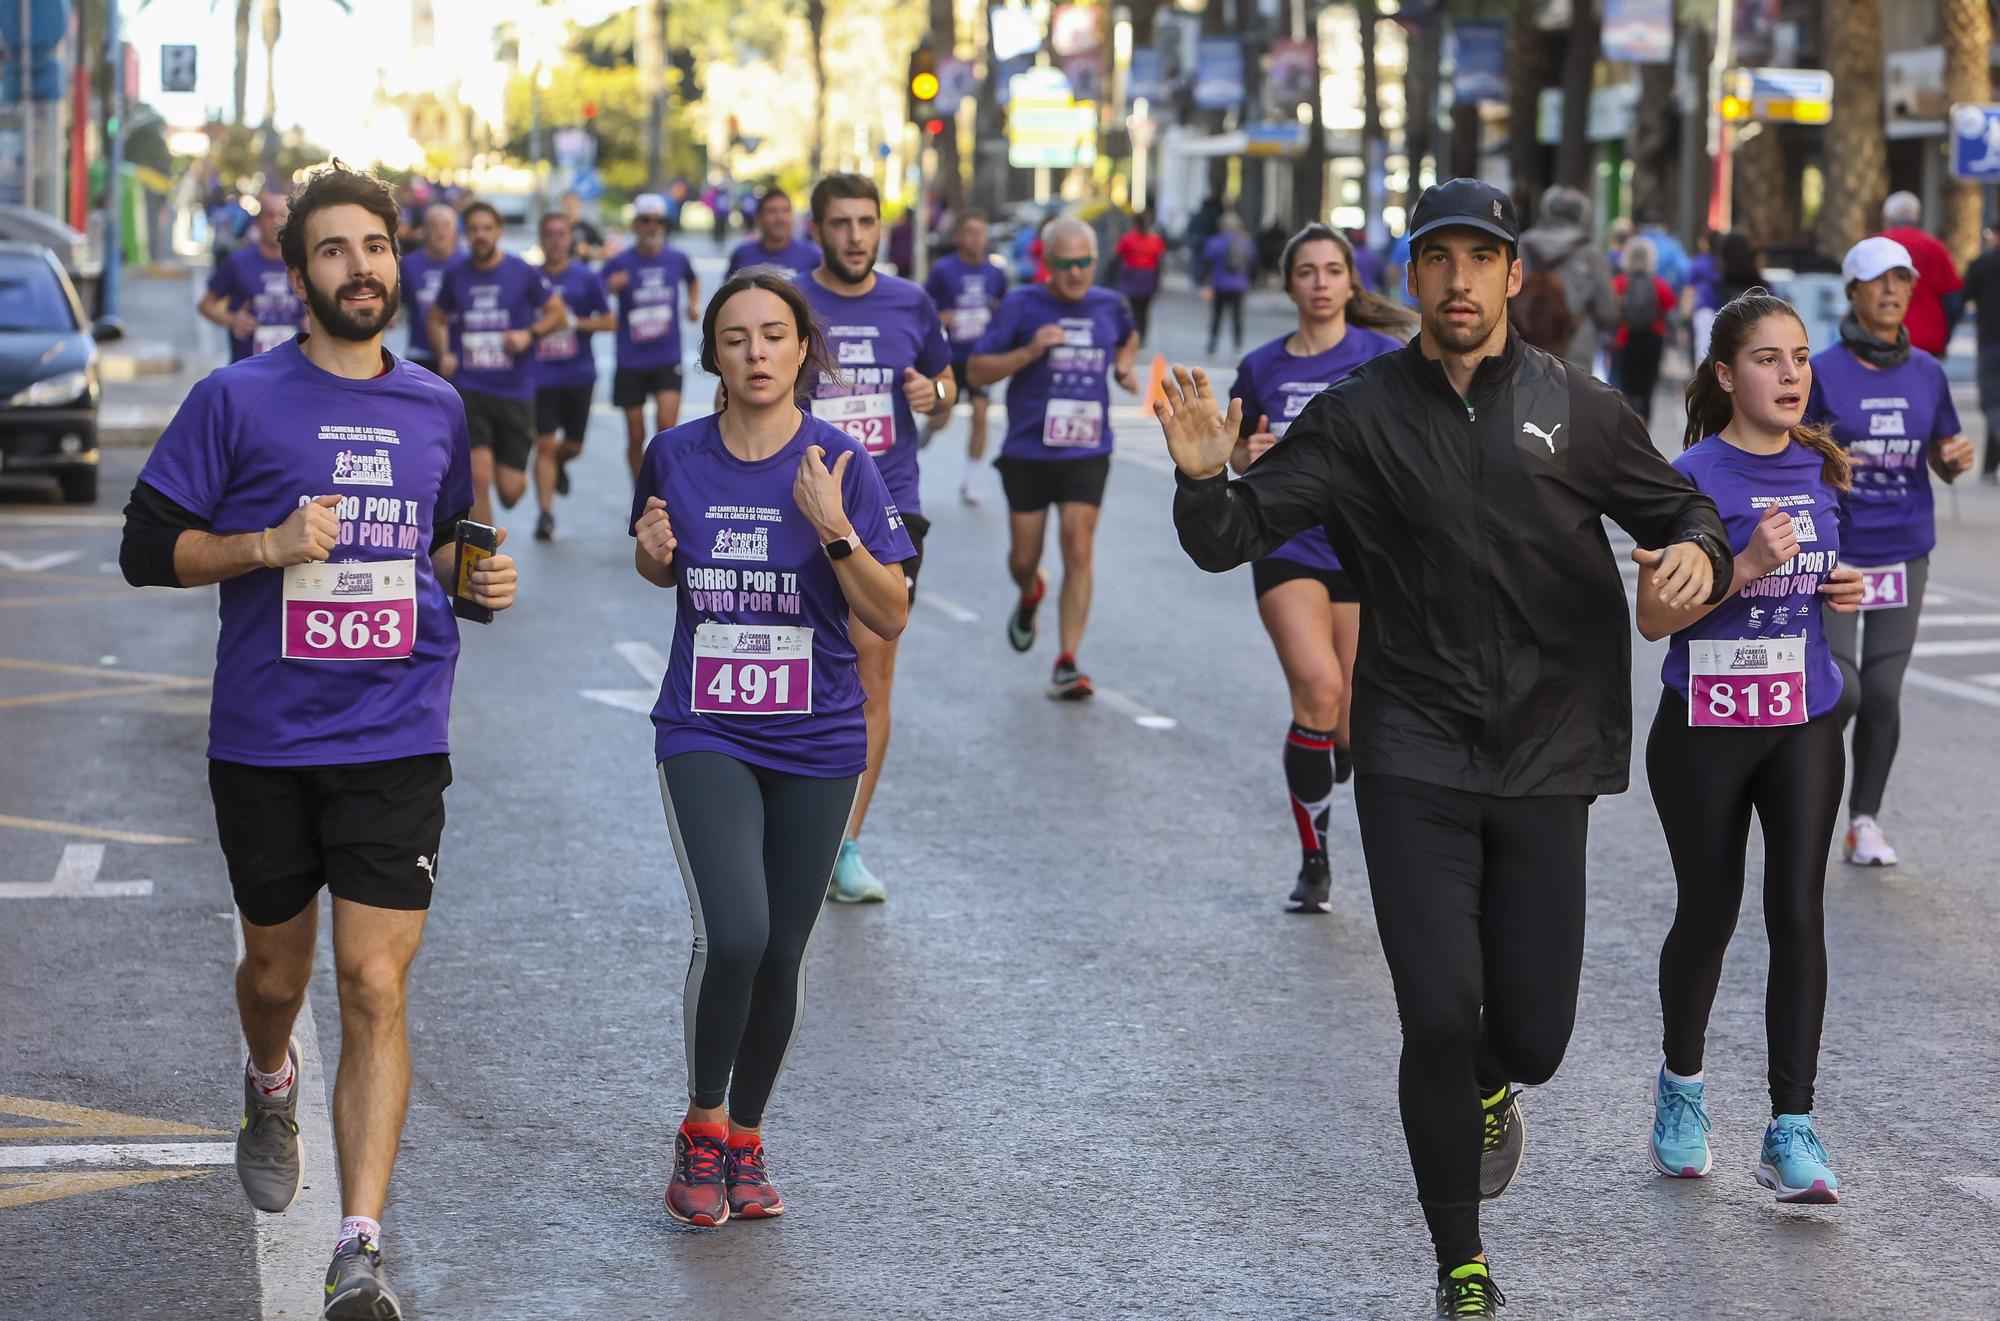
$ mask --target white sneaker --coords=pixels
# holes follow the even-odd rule
[[[961,484],[959,495],[961,502],[966,505],[976,507],[982,503],[981,498],[975,488],[974,478],[968,475]]]
[[[1893,866],[1897,864],[1897,856],[1872,816],[1857,816],[1852,819],[1845,837],[1845,855],[1848,862],[1858,865],[1875,866]]]

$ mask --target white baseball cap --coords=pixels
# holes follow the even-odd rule
[[[665,199],[659,194],[649,193],[636,196],[633,204],[635,217],[656,217],[663,218],[668,214]]]
[[[1908,270],[1914,278],[1916,271],[1911,255],[1901,243],[1883,236],[1874,236],[1862,240],[1853,246],[1844,257],[1841,268],[1842,279],[1847,282],[1866,282],[1875,280],[1891,270],[1900,269]]]

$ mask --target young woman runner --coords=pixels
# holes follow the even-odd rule
[[[866,753],[864,699],[849,631],[849,613],[884,638],[899,636],[911,603],[900,564],[915,554],[879,473],[859,441],[798,407],[800,384],[830,365],[804,295],[781,273],[757,267],[727,280],[705,310],[700,366],[721,378],[716,413],[654,436],[640,467],[631,521],[638,574],[677,595],[671,659],[653,716],[664,805],[695,928],[683,1007],[690,1101],[678,1134],[665,1208],[675,1220],[714,1227],[734,1216],[771,1217],[784,1209],[766,1168],[760,1129],[766,1104],[798,1028],[805,950],[823,903]]]
[[[1648,777],[1678,878],[1678,911],[1659,960],[1664,1043],[1650,1148],[1655,1169],[1671,1177],[1702,1177],[1711,1167],[1703,1070],[1705,1031],[1745,886],[1745,848],[1753,811],[1762,826],[1766,855],[1764,903],[1771,950],[1766,1006],[1772,1116],[1754,1176],[1785,1202],[1836,1203],[1838,1183],[1811,1117],[1827,985],[1824,915],[1825,869],[1845,770],[1839,704],[1843,686],[1819,607],[1849,614],[1861,599],[1861,574],[1839,564],[1851,467],[1846,453],[1822,428],[1801,425],[1813,377],[1805,328],[1789,303],[1758,289],[1723,306],[1714,319],[1708,352],[1688,386],[1685,451],[1673,464],[1718,505],[1735,555],[1732,591],[1719,605],[1668,606],[1642,566],[1637,595],[1640,631],[1651,640],[1673,634],[1662,675],[1665,687],[1647,747]]]
[[[1359,599],[1321,529],[1314,526],[1251,566],[1259,614],[1273,641],[1290,690],[1293,717],[1283,750],[1284,772],[1303,855],[1300,873],[1290,900],[1293,912],[1330,912],[1330,869],[1325,845],[1334,785],[1349,778],[1347,711],[1359,631]],[[1239,475],[1280,440],[1309,401],[1364,360],[1398,349],[1416,325],[1411,315],[1355,282],[1350,241],[1325,224],[1313,222],[1289,239],[1280,262],[1284,288],[1298,310],[1298,330],[1254,349],[1240,361],[1230,397],[1242,400],[1243,432],[1230,462]]]

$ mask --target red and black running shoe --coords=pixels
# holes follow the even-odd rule
[[[1013,649],[1021,653],[1031,650],[1037,638],[1037,610],[1046,593],[1047,579],[1039,570],[1036,581],[1031,591],[1023,594],[1015,610],[1009,616],[1007,627],[1008,639]]]
[[[726,1177],[727,1196],[731,1215],[743,1218],[769,1218],[782,1214],[785,1206],[768,1173],[764,1146],[755,1135],[735,1134],[729,1139]]]
[[[724,1188],[725,1172],[729,1158],[724,1139],[726,1128],[722,1124],[683,1125],[675,1139],[675,1170],[665,1192],[665,1207],[670,1217],[682,1223],[711,1227],[720,1226],[729,1219],[730,1203]]]
[[[1053,668],[1051,681],[1048,692],[1051,697],[1060,700],[1080,700],[1090,698],[1095,692],[1089,677],[1081,672],[1072,656],[1065,654],[1058,657]]]

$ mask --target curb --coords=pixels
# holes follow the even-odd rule
[[[146,340],[128,340],[115,350],[99,350],[99,379],[109,382],[128,382],[142,377],[171,375],[181,370],[181,359],[172,345],[164,341]]]

